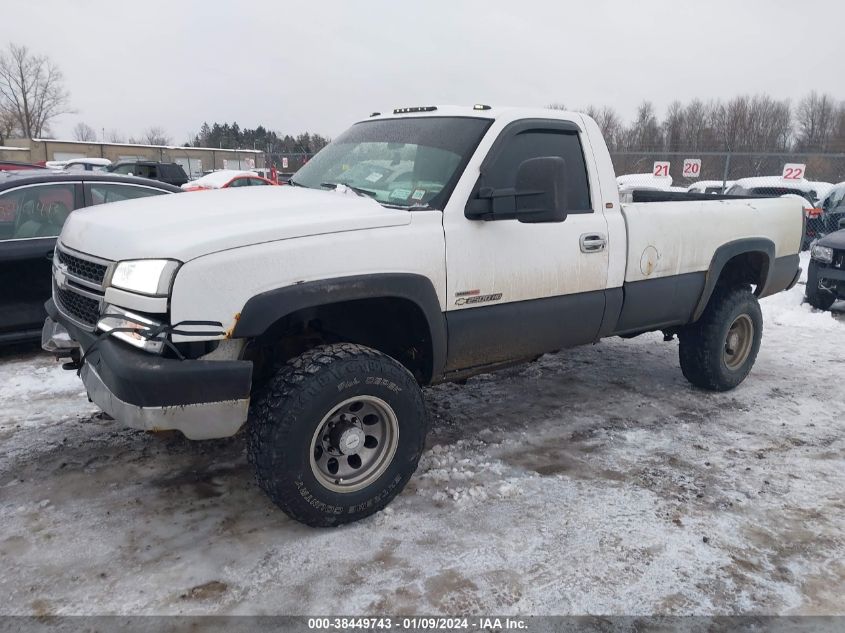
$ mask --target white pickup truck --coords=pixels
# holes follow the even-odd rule
[[[680,368],[694,386],[715,391],[735,388],[749,373],[761,344],[762,318],[757,299],[790,288],[798,280],[803,218],[801,202],[787,199],[729,200],[712,195],[621,205],[611,159],[596,122],[581,113],[479,106],[469,107],[415,107],[375,115],[350,127],[291,178],[289,185],[158,197],[76,211],[64,226],[54,256],[54,288],[43,333],[44,348],[71,359],[65,366],[79,371],[91,399],[116,420],[144,430],[177,429],[193,440],[230,436],[246,425],[249,456],[261,488],[290,516],[309,525],[330,526],[361,519],[383,508],[411,478],[424,446],[429,421],[420,386],[456,380],[610,336],[628,337],[655,330],[679,337]]]

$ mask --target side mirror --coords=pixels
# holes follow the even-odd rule
[[[523,161],[518,168],[516,182],[516,217],[519,222],[527,223],[562,222],[567,218],[566,202],[567,204],[566,164],[562,157],[538,157]]]
[[[518,166],[514,187],[498,189],[485,186],[480,187],[476,196],[469,200],[465,209],[465,216],[471,220],[493,220],[516,219],[521,222],[530,223],[561,222],[567,218],[566,204],[567,198],[566,165],[564,158],[548,156],[527,159]]]

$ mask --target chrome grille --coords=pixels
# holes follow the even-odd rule
[[[54,271],[53,298],[58,310],[69,319],[84,328],[92,330],[96,328],[104,303],[105,286],[112,262],[66,249],[58,243],[54,261]]]
[[[80,323],[93,328],[95,327],[99,318],[101,302],[95,299],[81,295],[71,289],[55,287],[54,291],[54,295],[57,305],[60,310]]]
[[[59,262],[65,265],[69,274],[97,284],[102,285],[108,268],[106,265],[86,260],[69,254],[61,250],[57,249],[57,254]]]

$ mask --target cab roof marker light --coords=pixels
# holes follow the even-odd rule
[[[482,104],[476,104],[473,106],[473,110],[490,110],[491,106],[490,105]]]
[[[378,116],[382,115],[381,114],[380,112],[373,112],[372,114],[371,112],[370,118]]]
[[[393,110],[393,114],[415,113],[418,112],[431,112],[437,110],[437,106],[420,106],[416,107],[397,108]]]

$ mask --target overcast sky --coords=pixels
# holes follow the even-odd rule
[[[142,3],[105,0],[26,0],[6,3],[0,22],[0,43],[16,42],[53,58],[62,67],[75,113],[63,116],[52,126],[55,137],[71,137],[73,126],[83,120],[98,131],[116,129],[128,137],[154,125],[163,126],[176,142],[184,142],[205,121],[236,121],[243,127],[265,126],[288,134],[308,130],[334,135],[372,111],[407,105],[485,103],[540,106],[559,101],[574,109],[591,103],[612,105],[628,120],[643,97],[652,100],[661,112],[672,99],[727,97],[756,91],[795,100],[813,88],[845,100],[845,36],[845,4],[839,0],[701,0],[671,1],[580,0],[576,2],[521,0],[500,1],[423,0],[292,1],[146,0]]]

